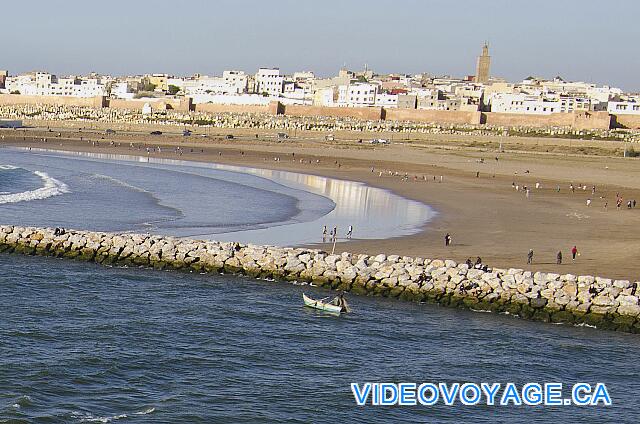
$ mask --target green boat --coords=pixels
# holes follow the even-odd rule
[[[342,310],[342,307],[325,302],[321,300],[316,300],[311,298],[307,296],[303,293],[303,299],[305,306],[333,313],[340,314]]]

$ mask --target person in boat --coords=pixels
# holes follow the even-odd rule
[[[341,295],[335,297],[330,303],[336,306],[340,306],[342,312],[350,312],[350,309],[346,300],[344,296],[344,293],[339,294]]]

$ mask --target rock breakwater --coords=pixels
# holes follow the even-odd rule
[[[522,269],[491,269],[484,271],[448,260],[417,258],[396,255],[330,254],[321,250],[195,240],[144,234],[112,233],[67,230],[64,234],[57,234],[54,229],[13,226],[0,226],[0,251],[36,255],[61,257],[107,264],[218,273],[222,272],[242,274],[258,278],[305,282],[331,289],[348,291],[356,294],[382,296],[499,313],[506,313],[528,319],[549,322],[592,325],[599,328],[640,333],[640,310],[638,287],[640,283],[589,276],[526,271]]]

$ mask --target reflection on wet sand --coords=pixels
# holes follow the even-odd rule
[[[188,166],[249,174],[268,179],[285,186],[306,191],[327,197],[335,203],[335,208],[329,213],[316,220],[282,225],[268,228],[218,234],[203,234],[202,237],[208,237],[220,240],[230,240],[263,244],[294,245],[317,243],[322,242],[322,228],[326,225],[330,231],[336,226],[338,239],[345,239],[348,226],[353,226],[353,239],[381,239],[413,234],[417,233],[436,213],[429,207],[421,203],[403,198],[386,190],[368,186],[362,183],[293,172],[200,162],[117,154],[78,152],[68,152],[44,149],[31,149],[35,151],[48,152],[82,157],[103,161],[122,161],[173,166]]]

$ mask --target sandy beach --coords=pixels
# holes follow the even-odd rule
[[[150,156],[214,162],[262,168],[286,170],[362,182],[432,206],[439,213],[420,233],[410,236],[384,240],[357,240],[358,228],[354,228],[354,240],[338,243],[338,249],[371,254],[382,253],[435,258],[448,258],[460,261],[480,256],[483,262],[496,267],[512,267],[581,275],[586,274],[633,280],[640,279],[636,261],[640,255],[640,241],[637,236],[640,220],[640,206],[628,210],[627,201],[640,198],[640,159],[612,157],[621,147],[609,142],[584,142],[584,146],[599,152],[597,156],[580,154],[581,141],[545,139],[534,140],[510,138],[501,151],[497,140],[475,140],[463,143],[444,137],[418,142],[396,141],[390,145],[376,146],[358,143],[359,134],[352,134],[347,141],[325,141],[322,134],[303,134],[299,137],[279,142],[265,132],[255,138],[242,130],[217,130],[219,134],[207,137],[170,135],[153,136],[146,133],[131,133],[106,136],[103,132],[63,131],[59,138],[55,132],[29,130],[24,137],[22,132],[4,131],[3,145],[17,145],[62,150],[141,155],[147,155],[146,147],[150,148]],[[570,250],[576,244],[580,255],[572,262]],[[533,265],[527,265],[527,251],[534,249]],[[448,232],[452,237],[452,244],[445,247],[444,236]],[[556,253],[562,251],[563,263],[556,265]],[[621,209],[616,208],[616,194],[623,198]],[[225,140],[222,134],[235,134],[235,139]],[[523,187],[529,187],[528,197]]]

